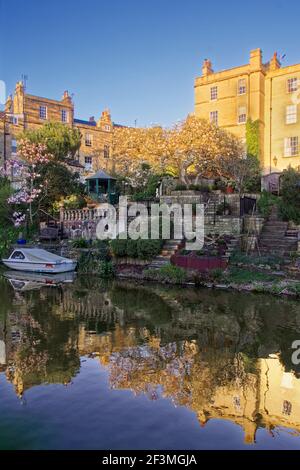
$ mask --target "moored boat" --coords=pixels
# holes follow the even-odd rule
[[[35,248],[18,248],[13,250],[9,258],[5,259],[2,259],[3,264],[9,268],[15,270],[42,273],[50,273],[54,274],[67,272],[76,270],[77,261],[53,254],[43,249]]]

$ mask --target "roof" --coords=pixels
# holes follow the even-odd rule
[[[98,179],[109,180],[113,180],[117,179],[109,175],[102,170],[97,171],[95,174],[91,176],[86,178],[88,180]]]
[[[87,125],[95,127],[96,125],[96,121],[91,121],[85,120],[74,118],[74,123],[85,125]]]

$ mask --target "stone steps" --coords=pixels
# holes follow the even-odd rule
[[[279,219],[278,212],[278,208],[274,206],[268,219],[265,223],[260,236],[259,241],[259,247],[261,252],[265,254],[273,254],[283,256],[289,256],[291,252],[297,251],[297,241],[295,237],[286,236],[288,229],[288,223],[283,221]]]
[[[179,247],[182,241],[183,240],[174,239],[170,240],[167,240],[164,244],[161,254],[154,258],[148,266],[148,268],[154,269],[158,269],[166,265],[170,264],[170,260],[173,254],[175,254]]]

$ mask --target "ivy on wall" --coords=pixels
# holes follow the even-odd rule
[[[253,156],[257,158],[259,160],[260,156],[259,127],[259,120],[257,120],[253,121],[250,117],[247,121],[246,126],[246,139],[247,153],[249,156]]]

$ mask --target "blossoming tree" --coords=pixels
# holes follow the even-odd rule
[[[135,181],[137,176],[140,172],[141,164],[146,163],[157,173],[167,172],[178,176],[183,182],[188,183],[188,173],[196,174],[196,182],[201,176],[218,177],[222,176],[231,178],[226,170],[230,167],[223,164],[224,160],[241,159],[245,153],[241,141],[232,134],[207,121],[191,115],[183,121],[178,123],[170,129],[164,129],[158,126],[147,128],[120,128],[115,131],[113,152],[115,160],[116,172]]]
[[[7,167],[6,172],[18,182],[18,188],[8,199],[8,203],[12,205],[15,209],[13,213],[14,225],[18,227],[25,223],[27,216],[31,225],[35,214],[33,207],[38,207],[40,200],[47,194],[47,180],[42,184],[36,185],[36,182],[40,176],[39,171],[39,165],[47,163],[53,158],[51,154],[47,152],[46,145],[38,143],[32,143],[25,139],[19,141],[17,160],[9,161]]]

